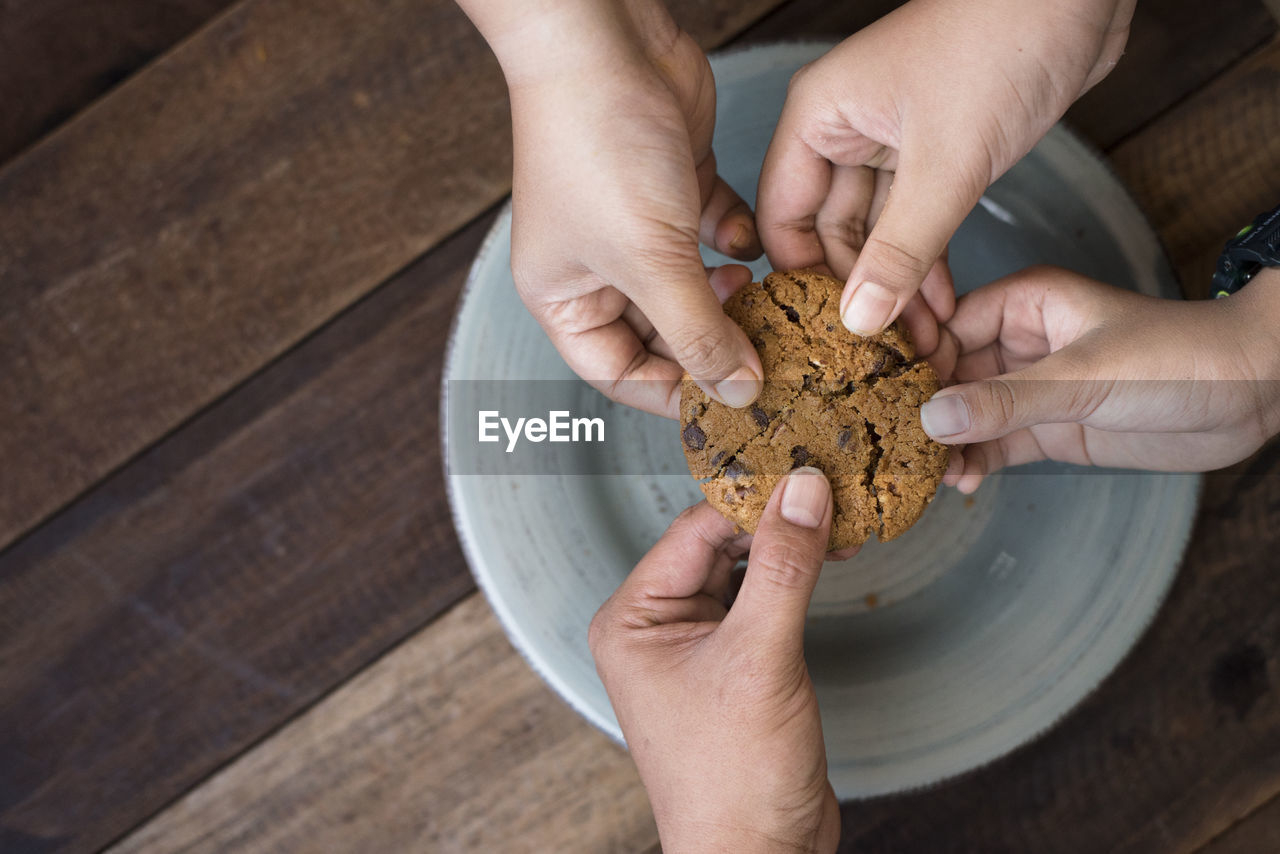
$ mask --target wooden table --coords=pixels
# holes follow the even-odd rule
[[[0,3],[0,584],[0,851],[656,851],[653,818],[629,759],[555,697],[512,650],[466,570],[445,502],[437,441],[437,391],[446,332],[466,269],[510,182],[509,112],[496,62],[447,0],[10,0]],[[1048,734],[997,763],[931,790],[845,806],[843,850],[864,852],[1263,852],[1280,848],[1280,445],[1273,443],[1249,461],[1208,477],[1191,545],[1171,598],[1140,644],[1102,688]],[[1192,297],[1201,297],[1221,242],[1255,213],[1280,201],[1280,39],[1261,0],[1142,0],[1125,60],[1068,118],[1109,157],[1157,228]],[[882,0],[684,0],[674,10],[704,46],[850,33],[895,4]]]

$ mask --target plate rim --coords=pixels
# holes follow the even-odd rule
[[[494,214],[494,220],[476,252],[459,295],[448,332],[440,385],[439,430],[442,471],[451,518],[472,577],[497,617],[513,648],[564,703],[615,743],[625,748],[626,743],[615,717],[606,718],[581,699],[539,653],[529,634],[523,630],[511,606],[498,592],[481,555],[478,534],[462,509],[455,477],[505,477],[501,475],[460,475],[449,471],[450,397],[448,388],[457,366],[461,321],[475,293],[477,280],[501,236],[512,227],[512,199],[509,194]],[[1186,473],[1181,476],[1195,478],[1194,494],[1188,508],[1189,520],[1180,538],[1177,559],[1156,593],[1148,612],[1138,619],[1132,640],[1112,665],[1055,716],[1049,717],[1017,742],[975,764],[922,783],[875,790],[837,792],[842,801],[870,799],[926,790],[963,779],[1031,747],[1081,706],[1112,678],[1133,654],[1163,608],[1184,565],[1186,552],[1200,507],[1204,481],[1202,473]],[[1158,284],[1168,280],[1175,292],[1165,298],[1183,298],[1179,278],[1157,231],[1103,153],[1061,120],[1044,135],[1058,137],[1104,170],[1118,196],[1145,227],[1143,236],[1152,242],[1152,274]],[[839,44],[839,40],[795,39],[729,47],[708,55],[713,64],[741,61],[746,54],[817,51],[816,57]]]

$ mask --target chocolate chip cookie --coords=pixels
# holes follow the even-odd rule
[[[745,530],[753,532],[778,480],[794,468],[807,465],[821,469],[832,484],[834,511],[829,547],[836,550],[863,543],[873,532],[882,541],[892,540],[916,522],[935,493],[950,458],[948,449],[923,433],[918,409],[939,387],[938,377],[926,362],[916,359],[914,347],[905,329],[897,323],[879,335],[863,339],[845,329],[838,314],[842,283],[812,270],[772,273],[738,292],[725,303],[726,313],[744,329],[758,351],[764,371],[764,386],[757,400],[745,409],[733,409],[711,399],[687,376],[682,386],[681,437],[688,465],[710,503]]]

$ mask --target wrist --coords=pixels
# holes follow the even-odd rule
[[[644,61],[646,57],[660,52],[675,39],[678,29],[660,0],[527,0],[518,4],[503,0],[458,0],[498,58],[509,87],[513,89],[546,82],[578,78]]]
[[[827,848],[819,847],[814,839],[802,840],[787,832],[778,833],[728,825],[716,822],[683,824],[677,828],[666,826],[659,822],[659,834],[663,851],[669,854],[718,854],[729,850],[737,854],[827,854],[834,850],[834,846]]]
[[[828,784],[814,813],[805,808],[805,815],[771,821],[762,819],[762,810],[744,816],[740,810],[729,810],[715,816],[694,817],[655,810],[663,850],[671,854],[712,854],[716,852],[731,851],[743,854],[829,854],[837,849],[840,832],[840,806]]]

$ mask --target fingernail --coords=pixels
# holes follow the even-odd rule
[[[842,321],[848,329],[861,336],[869,336],[881,332],[888,324],[890,316],[896,304],[896,297],[884,287],[869,281],[860,284],[855,290],[847,305],[842,309]]]
[[[948,437],[967,431],[971,425],[971,417],[967,406],[962,396],[958,394],[936,396],[923,404],[920,411],[921,423],[926,433],[936,439]]]
[[[754,239],[752,230],[744,224],[740,224],[729,244],[730,248],[737,250],[744,250],[751,247]]]
[[[818,528],[824,518],[829,498],[830,490],[828,482],[822,472],[812,467],[802,467],[792,471],[787,477],[780,505],[780,512],[784,519],[797,526],[812,529]]]
[[[715,386],[715,390],[717,395],[725,404],[735,408],[745,407],[755,400],[761,390],[762,384],[760,379],[749,368],[741,367]]]

